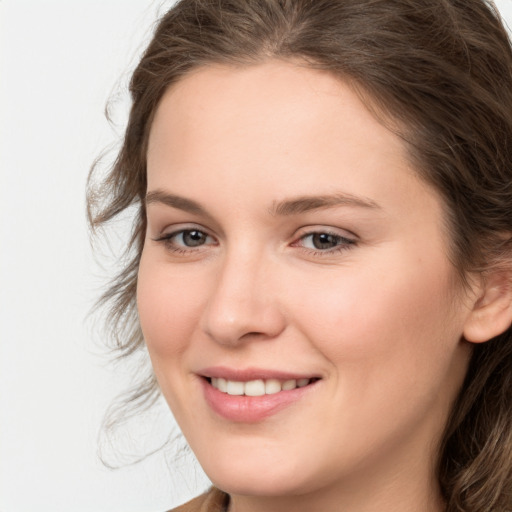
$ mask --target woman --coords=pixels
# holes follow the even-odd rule
[[[163,17],[131,80],[133,104],[123,146],[103,188],[90,192],[92,226],[104,224],[135,202],[139,212],[133,231],[133,257],[104,298],[113,300],[112,320],[119,331],[120,350],[128,354],[146,343],[156,379],[145,391],[161,390],[186,438],[216,488],[177,510],[280,511],[511,511],[512,507],[512,54],[507,34],[491,4],[478,0],[181,0]]]

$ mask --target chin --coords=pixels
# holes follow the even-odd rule
[[[237,471],[233,471],[233,467],[225,468],[213,468],[213,471],[207,472],[210,479],[215,486],[230,494],[238,495],[253,496],[279,497],[302,494],[307,491],[303,484],[305,479],[295,472],[285,471],[276,471],[262,472],[258,467],[257,471],[247,464],[245,468],[241,468],[237,467]]]
[[[280,497],[304,494],[313,491],[327,483],[327,475],[322,475],[314,465],[300,460],[292,453],[280,453],[267,445],[268,452],[261,446],[255,449],[260,454],[256,454],[251,451],[242,455],[242,450],[230,450],[216,456],[212,452],[207,460],[199,460],[207,475],[215,486],[230,494],[252,496]]]

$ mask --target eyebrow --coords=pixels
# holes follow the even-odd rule
[[[301,196],[294,198],[281,201],[274,201],[268,212],[273,216],[288,216],[300,214],[319,209],[325,209],[340,206],[346,206],[377,210],[382,208],[371,199],[360,197],[345,193],[335,193],[335,194],[315,196]],[[180,196],[168,193],[161,190],[155,190],[146,193],[146,205],[154,203],[159,203],[197,215],[211,217],[211,215],[196,201]]]
[[[197,202],[187,198],[165,192],[161,190],[147,192],[145,201],[147,205],[154,203],[159,203],[197,215],[209,216],[206,210]]]
[[[309,196],[302,196],[278,202],[274,202],[270,210],[271,215],[282,216],[295,215],[308,212],[313,210],[331,208],[341,206],[357,207],[376,210],[382,209],[377,203],[370,199],[356,196],[345,193],[336,193],[331,195]]]

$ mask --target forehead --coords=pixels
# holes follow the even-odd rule
[[[262,200],[274,201],[288,195],[325,194],[336,188],[350,194],[366,196],[377,202],[387,194],[397,200],[396,193],[412,197],[425,186],[411,169],[403,141],[380,123],[347,84],[329,74],[291,63],[271,61],[250,67],[209,66],[201,68],[186,76],[166,92],[157,110],[150,133],[148,156],[148,188],[193,188],[201,200],[216,186],[217,197],[230,190],[245,196],[259,192]],[[413,207],[414,203],[402,201],[402,208]]]
[[[196,136],[200,135],[198,119],[207,127],[206,123],[214,123],[225,128],[220,134],[227,134],[230,128],[245,125],[251,136],[257,135],[254,129],[259,127],[266,133],[273,129],[288,128],[282,136],[296,125],[302,129],[308,124],[315,130],[318,123],[343,125],[345,118],[351,116],[350,124],[353,129],[356,123],[365,124],[365,130],[371,125],[374,137],[385,139],[388,144],[392,143],[392,150],[403,150],[401,142],[383,126],[377,123],[374,117],[347,83],[324,71],[316,70],[296,63],[272,60],[261,64],[241,67],[222,65],[212,65],[201,67],[189,73],[166,91],[157,109],[149,140],[155,140],[155,126],[164,123],[170,128],[174,117],[183,129],[186,123],[193,123]]]

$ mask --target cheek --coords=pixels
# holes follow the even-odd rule
[[[177,357],[187,349],[187,343],[197,323],[202,302],[198,286],[194,286],[194,279],[187,280],[181,275],[174,275],[181,270],[171,270],[169,266],[157,261],[143,253],[139,270],[137,290],[137,303],[141,327],[154,366],[157,373],[159,364],[165,361],[178,361]],[[183,283],[190,283],[189,287]]]
[[[329,364],[331,383],[329,400],[320,415],[323,424],[336,425],[336,432],[364,432],[365,443],[378,445],[384,437],[390,440],[391,446],[422,424],[425,431],[433,432],[446,421],[446,417],[464,376],[467,358],[460,345],[460,316],[454,311],[450,269],[445,265],[429,265],[420,266],[409,265],[410,272],[382,272],[376,267],[365,266],[364,272],[352,267],[347,271],[334,275],[321,286],[303,280],[303,284],[319,291],[311,294],[297,306],[300,329]]]
[[[453,272],[448,263],[439,257],[421,260],[405,259],[403,251],[395,251],[375,265],[354,266],[329,276],[323,287],[317,282],[304,283],[315,292],[306,294],[298,308],[303,312],[296,318],[302,318],[301,329],[309,339],[314,340],[316,347],[330,362],[341,378],[348,374],[358,377],[355,381],[362,388],[373,385],[382,387],[382,382],[387,382],[425,379],[433,381],[441,376],[446,369],[460,339],[462,328],[461,316],[455,311],[452,278]]]

